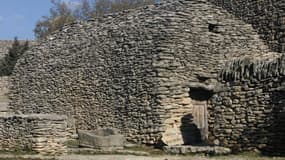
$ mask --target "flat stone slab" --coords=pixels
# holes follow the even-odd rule
[[[173,154],[180,154],[197,153],[201,153],[217,155],[222,155],[229,154],[231,153],[231,149],[223,147],[215,146],[190,146],[186,145],[188,146],[164,146],[163,149],[165,152]]]
[[[124,136],[118,133],[119,132],[115,129],[105,128],[107,129],[102,129],[87,131],[82,130],[78,131],[79,145],[83,147],[87,147],[96,149],[107,150],[112,150],[123,149],[125,140]]]
[[[150,153],[142,151],[126,150],[126,149],[111,151],[107,151],[101,150],[90,148],[72,148],[68,150],[69,154],[97,154],[95,155],[102,154],[116,154],[129,155],[146,156],[150,156]]]

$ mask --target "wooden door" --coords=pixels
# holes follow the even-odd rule
[[[200,132],[201,137],[201,141],[204,142],[208,139],[208,125],[207,108],[207,101],[192,100],[193,108],[192,114],[193,116],[193,121],[195,125],[196,125]]]
[[[190,114],[188,114],[182,117],[181,122],[181,132],[183,140],[185,145],[199,145],[206,141],[208,137],[208,130],[207,111],[207,101],[192,100],[193,108],[192,113]]]

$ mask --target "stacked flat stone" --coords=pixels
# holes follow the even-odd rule
[[[1,77],[0,78],[0,115],[4,115],[8,113],[9,112],[8,108],[9,110],[9,101],[8,97],[9,87],[9,77],[5,76]]]
[[[283,56],[270,61],[260,61],[245,59],[237,59],[227,64],[220,74],[220,81],[223,85],[223,91],[220,92],[214,95],[210,102],[209,109],[210,114],[209,121],[209,129],[211,133],[209,139],[209,141],[222,146],[228,146],[235,150],[251,150],[258,149],[269,152],[284,153],[285,149],[285,129],[285,117],[284,119],[285,111],[284,104],[285,100],[284,91],[285,61],[285,57]]]
[[[284,53],[285,51],[285,2],[281,0],[261,0],[255,1],[257,0],[208,0],[216,5],[222,7],[248,23],[252,24],[253,26],[258,32],[263,40],[265,40],[272,50]]]
[[[40,42],[30,50],[18,61],[11,80],[11,110],[17,113],[29,114],[34,113],[54,113],[62,115],[67,115],[69,124],[76,129],[91,130],[108,127],[117,128],[125,135],[127,139],[138,143],[155,144],[159,143],[164,133],[170,128],[177,130],[178,137],[182,137],[180,129],[182,117],[192,112],[192,101],[189,95],[189,82],[209,83],[209,79],[215,79],[226,61],[242,56],[259,57],[278,57],[279,53],[271,53],[268,48],[251,26],[236,18],[227,12],[205,0],[180,0],[167,2],[105,16],[104,18],[87,22],[77,22],[66,26]]]
[[[67,152],[66,146],[64,145],[68,137],[70,137],[67,127],[66,116],[52,115],[34,114],[29,115],[6,115],[0,116],[0,149],[10,151],[32,151],[37,153],[46,154],[62,154]]]
[[[267,58],[278,57],[278,53],[269,53],[267,48],[250,26],[234,18],[229,14],[202,0],[190,1],[185,0],[147,7],[136,11],[130,11],[108,16],[101,20],[75,23],[64,28],[41,42],[26,54],[18,63],[12,81],[12,111],[20,113],[51,113],[66,114],[76,129],[95,129],[101,127],[118,127],[129,140],[150,144],[157,143],[165,131],[177,122],[179,127],[181,117],[192,111],[192,107],[188,84],[192,82],[207,83],[202,80],[214,78],[227,60],[242,56]],[[279,59],[274,63],[251,63],[244,59],[234,61],[221,74],[221,81],[225,89],[214,96],[209,106],[210,142],[242,150],[257,148],[263,149],[272,148],[282,150],[281,140],[284,132],[278,125],[283,125],[282,93],[282,64]],[[43,148],[46,139],[39,138],[34,148]],[[36,133],[40,135],[46,126],[42,125]]]

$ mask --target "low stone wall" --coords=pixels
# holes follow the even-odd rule
[[[9,100],[8,96],[9,88],[9,80],[10,78],[6,76],[2,76],[4,77],[0,77],[0,115],[4,115],[8,113],[9,111],[8,107],[9,105]]]
[[[14,115],[0,116],[0,150],[17,151],[32,151],[43,154],[61,154],[66,152],[66,148],[64,142],[67,140],[68,134],[66,119],[66,116],[52,115],[47,115],[34,114],[30,115]]]
[[[3,76],[1,77],[0,78],[0,97],[2,98],[6,97],[4,98],[8,98],[9,85],[8,87],[9,83],[9,77],[7,76]]]
[[[209,129],[210,133],[209,137],[209,141],[217,145],[230,147],[234,150],[238,151],[243,150],[248,150],[259,149],[264,151],[284,153],[285,149],[285,115],[285,100],[284,87],[285,59],[282,57],[270,62],[265,62],[259,61],[253,62],[248,59],[237,60],[228,64],[222,72],[220,76],[220,80],[223,85],[222,91],[214,95],[211,99],[209,107]]]

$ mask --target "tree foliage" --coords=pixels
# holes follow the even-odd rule
[[[9,48],[8,54],[1,60],[0,67],[0,76],[7,76],[11,75],[14,68],[17,62],[17,61],[29,47],[29,45],[28,41],[22,44],[18,41],[17,37],[15,37],[14,41],[11,48]]]
[[[50,16],[44,16],[37,22],[34,30],[35,36],[39,39],[45,37],[54,31],[60,28],[65,24],[73,22],[77,20],[86,20],[92,18],[99,17],[105,14],[118,12],[123,10],[130,9],[150,4],[154,4],[155,0],[84,0],[70,1],[68,2],[60,0],[51,0],[53,6],[50,10]]]
[[[50,10],[50,16],[43,16],[36,24],[34,31],[36,38],[41,38],[45,37],[52,32],[60,28],[67,23],[73,22],[75,19],[70,8],[67,3],[55,0],[51,0],[53,6]]]

